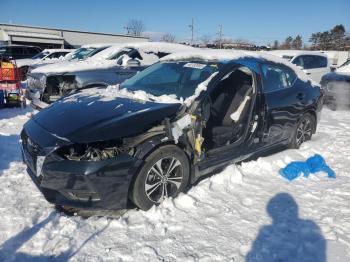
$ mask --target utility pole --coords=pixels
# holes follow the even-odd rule
[[[191,45],[193,45],[194,31],[194,20],[192,17],[192,22],[190,26],[189,24],[189,27],[191,31]]]
[[[219,28],[219,33],[218,31],[219,40],[219,49],[223,48],[222,47],[222,38],[223,34],[222,30],[222,26],[220,23]]]

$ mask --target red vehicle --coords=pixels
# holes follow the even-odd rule
[[[16,106],[25,107],[26,105],[25,95],[21,85],[21,74],[14,61],[2,58],[0,61],[0,90],[4,95],[4,101],[0,101],[0,104],[3,103],[7,106]]]

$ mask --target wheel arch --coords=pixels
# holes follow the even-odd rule
[[[156,135],[149,138],[138,145],[136,146],[135,157],[139,158],[140,160],[144,160],[152,153],[162,147],[168,145],[173,145],[181,149],[184,153],[188,161],[190,168],[189,167],[190,172],[189,176],[190,176],[189,182],[190,184],[192,174],[192,170],[191,157],[192,157],[188,151],[187,147],[185,143],[179,140],[177,144],[175,141],[170,139],[166,140],[165,141],[166,135],[164,134],[160,134],[162,135]],[[135,182],[135,180],[144,163],[142,163],[135,173],[133,175],[129,184],[128,191],[128,205],[132,202],[130,198],[130,195]]]
[[[316,110],[309,109],[305,111],[303,115],[307,114],[311,115],[314,119],[314,121],[312,129],[312,134],[315,134],[317,126],[317,115],[315,111]]]

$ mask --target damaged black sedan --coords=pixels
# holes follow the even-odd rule
[[[57,205],[88,209],[124,209],[131,203],[144,210],[168,197],[174,197],[203,176],[216,171],[227,165],[282,146],[297,148],[315,133],[323,98],[319,87],[313,85],[299,69],[285,61],[265,55],[248,53],[205,51],[171,55],[127,80],[123,84],[105,89],[88,89],[61,99],[38,113],[25,125],[21,135],[23,156],[28,168],[28,173],[48,201]]]

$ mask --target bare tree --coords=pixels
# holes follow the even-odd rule
[[[142,32],[144,32],[145,28],[143,21],[135,19],[130,19],[126,25],[125,28],[127,30],[127,34],[134,36],[141,36]]]
[[[175,41],[175,37],[176,39],[175,35],[171,34],[172,33],[168,33],[163,35],[162,36],[160,40],[160,41],[165,42],[174,43]]]

